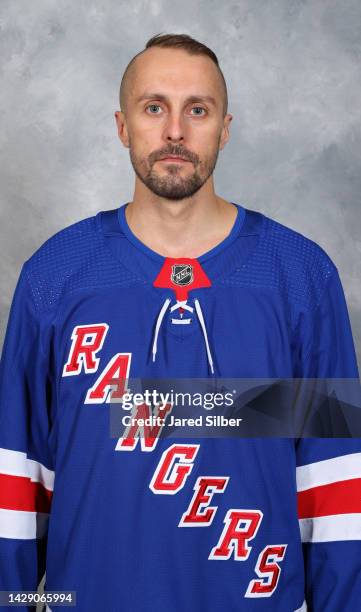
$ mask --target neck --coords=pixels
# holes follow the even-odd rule
[[[165,257],[177,258],[182,257],[196,258],[216,246],[228,236],[235,222],[237,211],[234,205],[213,193],[213,197],[205,198],[191,198],[180,201],[174,201],[150,198],[149,200],[134,198],[128,205],[126,211],[126,220],[133,234],[147,246],[154,251]]]

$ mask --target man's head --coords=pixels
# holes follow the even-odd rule
[[[219,150],[223,148],[229,137],[228,127],[232,117],[227,111],[228,102],[226,84],[216,56],[209,48],[185,34],[156,35],[148,41],[144,50],[136,55],[127,66],[120,87],[120,110],[115,113],[119,136],[124,146],[129,147],[132,164],[137,176],[145,186],[158,196],[173,200],[180,200],[191,196],[202,187],[212,174],[218,157]],[[180,155],[187,161],[160,161],[167,155]]]

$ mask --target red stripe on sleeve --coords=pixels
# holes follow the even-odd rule
[[[46,513],[50,513],[50,508],[52,496],[52,491],[47,490],[41,483],[31,481],[30,478],[14,475],[0,474],[0,508],[14,510],[19,510]]]
[[[298,516],[300,519],[340,514],[357,513],[361,513],[361,478],[356,478],[343,481],[336,482],[311,488],[303,491],[298,492]]]

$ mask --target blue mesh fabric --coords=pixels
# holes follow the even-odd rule
[[[62,295],[72,293],[79,289],[122,285],[134,282],[144,282],[112,256],[111,252],[104,248],[104,244],[96,228],[95,217],[89,217],[63,229],[47,240],[27,261],[25,265],[35,305],[38,311],[42,311],[55,307]]]
[[[287,304],[293,304],[303,310],[312,311],[318,307],[329,278],[337,268],[327,254],[318,244],[299,233],[265,216],[266,224],[265,235],[249,258],[221,281],[223,285],[256,288],[267,288],[280,291]]]
[[[300,309],[312,312],[319,305],[328,280],[336,268],[326,252],[316,243],[297,232],[267,217],[260,215],[259,238],[240,235],[230,246],[204,265],[206,271],[218,286],[259,288],[279,291],[291,311]],[[85,288],[110,287],[117,285],[146,284],[150,282],[131,261],[136,262],[135,254],[137,249],[122,236],[122,258],[117,258],[109,247],[111,242],[100,233],[95,216],[80,221],[60,231],[46,241],[26,262],[26,269],[36,307],[39,312],[55,307],[63,295]],[[147,257],[143,258],[145,267]]]

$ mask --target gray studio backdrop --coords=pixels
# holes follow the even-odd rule
[[[229,87],[230,111],[235,116],[231,125],[231,140],[220,154],[215,178],[217,194],[265,213],[316,241],[327,251],[339,269],[347,299],[360,365],[361,361],[361,292],[360,288],[361,222],[360,202],[361,182],[361,5],[359,0],[252,0],[230,1],[200,0],[173,2],[165,0],[135,1],[103,0],[0,0],[1,91],[0,168],[1,178],[0,341],[2,345],[11,300],[21,265],[46,239],[63,227],[103,209],[110,209],[131,199],[134,175],[126,151],[116,136],[113,113],[118,107],[117,96],[121,75],[129,59],[142,48],[149,37],[159,32],[185,32],[210,45],[217,53]]]
[[[48,238],[63,227],[103,209],[113,208],[131,199],[134,179],[127,151],[117,138],[113,113],[118,107],[118,86],[127,61],[142,48],[149,37],[159,32],[186,32],[210,45],[217,53],[229,87],[230,111],[235,116],[231,125],[231,140],[220,154],[215,177],[217,194],[262,212],[312,238],[326,250],[339,269],[346,294],[359,360],[361,356],[361,291],[360,287],[361,221],[360,203],[361,181],[361,5],[359,0],[263,0],[222,1],[202,0],[175,2],[156,0],[127,2],[116,0],[0,0],[1,91],[0,170],[1,174],[0,347],[2,342],[13,293],[22,263]]]

